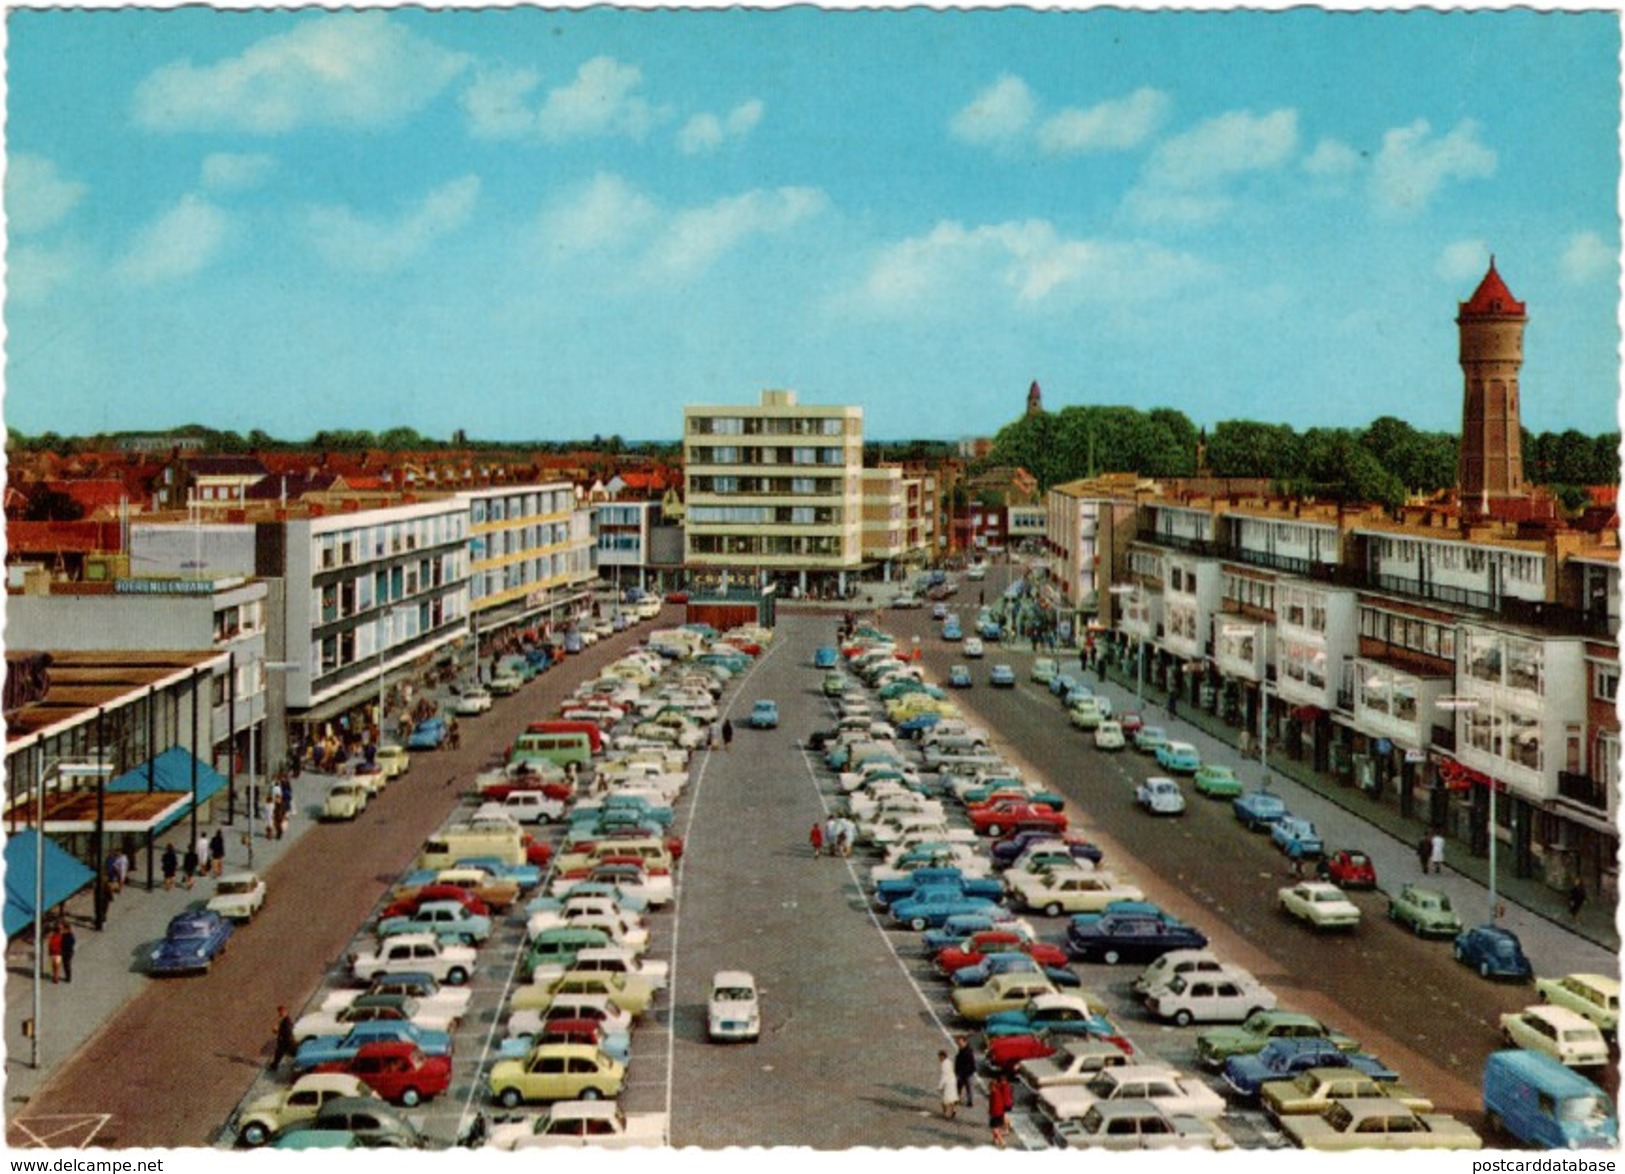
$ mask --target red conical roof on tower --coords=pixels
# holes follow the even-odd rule
[[[1525,304],[1515,299],[1496,269],[1493,254],[1489,269],[1475,292],[1468,301],[1460,304],[1460,315],[1465,316],[1523,316],[1526,311]]]

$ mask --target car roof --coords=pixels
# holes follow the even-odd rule
[[[713,979],[713,986],[755,986],[755,980],[752,973],[741,970],[723,970],[715,973]]]

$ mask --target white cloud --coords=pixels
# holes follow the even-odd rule
[[[1105,150],[1125,150],[1138,146],[1157,130],[1165,119],[1172,100],[1164,93],[1151,87],[1143,87],[1124,98],[1103,102],[1087,109],[1069,108],[1061,110],[1044,121],[1037,131],[1038,146],[1047,154],[1069,154]]]
[[[680,150],[689,155],[708,153],[717,150],[728,140],[741,138],[749,134],[760,121],[763,111],[763,102],[753,99],[740,104],[722,118],[710,113],[702,113],[692,116],[679,131],[677,142]]]
[[[526,101],[539,84],[539,77],[533,70],[515,70],[489,68],[479,70],[471,83],[460,96],[460,101],[469,119],[470,133],[482,139],[509,139],[523,137],[535,131],[536,114]]]
[[[17,244],[8,249],[6,264],[6,293],[8,298],[22,304],[43,301],[56,289],[71,282],[85,267],[83,258],[76,249],[46,247],[34,244]]]
[[[1606,245],[1600,235],[1589,230],[1571,235],[1560,259],[1561,272],[1565,279],[1575,283],[1583,283],[1606,277],[1610,280],[1617,280],[1619,271],[1619,256],[1617,250]]]
[[[664,227],[646,259],[645,271],[649,276],[685,278],[700,271],[750,237],[781,233],[824,210],[828,199],[817,189],[799,187],[752,191],[674,214]]]
[[[54,161],[32,153],[18,153],[10,158],[6,171],[4,196],[8,228],[14,233],[38,232],[54,227],[70,214],[88,190],[84,183],[67,179],[60,174]]]
[[[971,144],[996,146],[1005,145],[1025,133],[1035,114],[1036,103],[1030,90],[1024,81],[1012,75],[1004,75],[953,116],[949,124],[950,132],[956,137]]]
[[[420,255],[436,241],[463,226],[468,221],[480,191],[480,180],[471,174],[432,190],[417,206],[389,221],[370,221],[344,206],[313,208],[308,217],[309,236],[317,250],[334,266],[368,272],[382,272],[399,269]]]
[[[199,196],[186,195],[173,207],[138,233],[130,249],[115,265],[115,271],[125,280],[138,285],[155,284],[189,276],[202,270],[214,260],[226,243],[230,227],[227,214]]]
[[[1164,141],[1154,152],[1145,172],[1145,182],[1153,188],[1182,191],[1220,184],[1238,175],[1276,168],[1288,159],[1297,146],[1297,115],[1293,109],[1280,109],[1261,116],[1245,111],[1229,112],[1206,121],[1189,131]]]
[[[1453,285],[1475,285],[1483,276],[1488,268],[1490,254],[1488,245],[1482,240],[1474,238],[1455,241],[1443,247],[1435,264],[1435,272],[1445,283]]]
[[[543,137],[556,141],[618,134],[641,140],[656,117],[648,103],[634,92],[642,85],[642,73],[636,66],[624,65],[607,56],[599,56],[581,65],[572,84],[551,90],[536,117],[537,129]]]
[[[204,187],[209,190],[224,193],[243,191],[259,187],[275,172],[278,163],[272,156],[264,154],[242,154],[216,153],[205,157],[201,167],[201,180]]]
[[[1336,139],[1322,139],[1303,161],[1304,171],[1317,177],[1332,178],[1353,172],[1360,164],[1360,155],[1354,149]]]
[[[1065,238],[1048,221],[1034,220],[969,227],[953,221],[939,222],[928,235],[901,241],[879,253],[863,284],[858,301],[880,312],[913,312],[972,307],[987,301],[989,291],[1002,290],[1008,303],[1016,308],[1037,309],[1084,300],[1116,303],[1156,298],[1199,277],[1203,267],[1194,258],[1150,244]]]
[[[1372,194],[1379,210],[1393,215],[1419,212],[1448,181],[1490,177],[1498,165],[1496,153],[1479,141],[1479,128],[1472,120],[1464,120],[1442,138],[1433,137],[1429,123],[1419,119],[1409,126],[1387,130],[1372,175]]]
[[[634,189],[618,176],[600,172],[584,187],[551,208],[542,218],[542,233],[545,243],[557,252],[574,253],[622,247],[648,231],[658,218],[658,211],[653,201]]]
[[[308,126],[375,127],[392,124],[428,105],[469,63],[466,55],[450,52],[394,22],[382,11],[327,15],[304,21],[290,32],[267,37],[235,57],[202,67],[184,59],[161,67],[137,85],[134,114],[139,125],[156,130],[236,130],[261,134],[281,134]]]

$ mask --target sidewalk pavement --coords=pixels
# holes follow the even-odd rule
[[[145,853],[132,863],[129,883],[109,904],[103,930],[94,929],[93,895],[88,887],[63,904],[77,940],[72,983],[51,984],[48,960],[43,964],[40,990],[39,1067],[31,1066],[33,1041],[23,1035],[23,1021],[33,1016],[33,935],[28,931],[9,943],[6,952],[6,1104],[13,1111],[41,1088],[53,1073],[153,979],[144,972],[147,958],[173,916],[191,907],[201,908],[213,894],[213,877],[200,878],[189,891],[178,879],[174,889],[165,892],[157,862],[165,845],[172,842],[182,854],[192,831],[189,816],[154,840],[154,879],[149,892]],[[286,834],[281,840],[264,838],[261,827],[254,826],[252,870],[264,876],[311,825],[335,775],[306,771],[293,781],[294,803]],[[245,813],[247,786],[239,777],[236,825],[223,823],[224,795],[213,801],[223,819],[198,822],[198,829],[207,835],[218,825],[226,831],[226,873],[250,868],[246,830],[260,821]]]
[[[1294,812],[1315,819],[1328,846],[1367,850],[1377,864],[1379,885],[1386,891],[1421,877],[1414,846],[1429,829],[1423,820],[1406,817],[1396,808],[1375,800],[1360,788],[1283,754],[1269,756],[1272,788],[1281,792]],[[1530,934],[1549,939],[1553,929],[1568,938],[1579,937],[1608,953],[1607,974],[1618,974],[1619,934],[1616,904],[1592,897],[1575,920],[1568,913],[1567,893],[1554,890],[1536,877],[1520,878],[1512,874],[1509,851],[1499,851],[1496,875],[1497,904],[1507,907],[1501,923],[1519,934],[1539,973],[1565,973],[1574,966],[1555,967],[1532,946]],[[1205,762],[1217,751],[1219,760],[1232,765],[1244,781],[1255,784],[1263,775],[1256,755],[1242,760],[1234,745],[1240,731],[1196,706],[1181,703],[1175,719],[1166,714],[1166,691],[1144,685],[1144,713],[1149,723],[1202,731],[1197,742]],[[1426,884],[1446,890],[1467,926],[1488,921],[1488,857],[1472,855],[1464,842],[1449,842],[1444,875],[1427,877]],[[1108,692],[1117,708],[1132,708],[1136,687],[1135,675],[1114,669],[1107,670]],[[1324,815],[1305,809],[1297,796],[1313,796]],[[1092,670],[1081,677],[1094,687],[1099,678]],[[1386,841],[1387,850],[1378,852],[1377,842]]]

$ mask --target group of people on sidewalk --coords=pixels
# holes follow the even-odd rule
[[[947,1050],[939,1051],[939,1080],[938,1085],[942,1114],[945,1119],[954,1120],[962,1103],[965,1108],[972,1107],[977,1060],[966,1036],[961,1035],[955,1038],[956,1051],[951,1055]],[[1004,1149],[1008,1125],[1008,1115],[1014,1104],[1013,1090],[1007,1077],[1000,1071],[990,1081],[987,1094],[989,1126],[994,1144]]]
[[[845,816],[831,815],[822,822],[814,822],[809,833],[809,840],[814,858],[827,852],[830,856],[850,857],[855,843],[857,828],[855,822]]]
[[[173,843],[166,844],[160,862],[164,890],[172,890],[179,876],[184,888],[192,889],[195,879],[211,875],[218,877],[223,874],[226,846],[224,830],[217,827],[210,836],[200,830],[195,842],[188,844],[183,857],[178,854]]]

